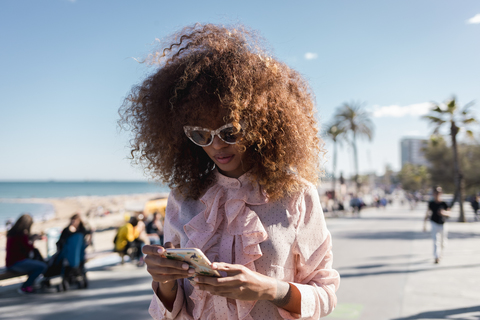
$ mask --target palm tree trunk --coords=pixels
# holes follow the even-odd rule
[[[333,200],[335,201],[337,197],[336,194],[336,173],[337,155],[337,143],[338,142],[334,141],[333,161],[333,171],[332,175],[333,181]]]
[[[359,173],[358,166],[358,156],[356,142],[356,137],[354,132],[353,136],[352,145],[354,153],[355,174],[355,179],[356,191],[358,195],[358,192],[360,187],[359,182],[359,178],[358,171]]]
[[[455,191],[456,197],[458,201],[460,209],[460,215],[458,221],[461,222],[466,222],[463,205],[462,175],[461,173],[460,166],[458,158],[458,148],[456,138],[459,129],[452,120],[451,127],[452,148],[453,150],[454,172],[455,182]]]

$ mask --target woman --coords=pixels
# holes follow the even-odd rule
[[[80,214],[76,213],[70,218],[70,224],[65,228],[63,230],[57,243],[57,251],[61,251],[67,239],[72,235],[76,233],[84,234],[85,242],[85,247],[91,244],[91,231],[86,228],[81,218]]]
[[[229,28],[207,24],[186,28],[173,36],[174,41],[165,43],[164,50],[151,56],[158,69],[139,86],[134,88],[121,109],[124,124],[133,129],[132,156],[155,176],[160,178],[172,188],[167,205],[164,229],[165,246],[144,246],[147,268],[151,275],[154,293],[149,312],[156,319],[287,319],[300,318],[317,319],[330,313],[335,306],[339,275],[332,267],[331,237],[326,225],[315,185],[321,172],[319,155],[323,151],[314,114],[313,96],[307,84],[298,73],[271,57],[261,49],[254,33],[243,28]],[[164,258],[165,248],[195,248],[203,251],[223,277],[219,278],[199,276],[189,280],[193,272],[186,263]]]
[[[21,287],[19,291],[21,293],[33,293],[33,287],[35,279],[46,271],[47,265],[40,257],[36,256],[36,250],[33,244],[34,241],[41,238],[41,236],[36,234],[31,235],[30,231],[33,221],[32,216],[25,214],[19,218],[11,229],[7,233],[6,256],[6,265],[7,269],[18,273],[24,273],[28,274],[28,279]]]

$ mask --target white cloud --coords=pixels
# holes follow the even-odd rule
[[[373,115],[375,117],[394,117],[415,116],[419,116],[424,115],[428,113],[432,107],[432,104],[429,102],[425,102],[423,103],[415,104],[404,106],[395,105],[385,106],[374,106]]]
[[[318,54],[316,53],[307,52],[306,54],[305,52],[304,58],[307,60],[312,60],[317,58],[318,56]]]
[[[467,20],[467,23],[470,24],[480,24],[480,14],[476,14],[475,16]]]

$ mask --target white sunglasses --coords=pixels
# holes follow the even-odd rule
[[[235,132],[236,130],[232,123],[229,123],[215,130],[212,130],[205,128],[193,126],[184,126],[184,131],[188,138],[194,143],[199,146],[204,147],[211,145],[214,139],[215,135],[219,137],[222,141],[228,144],[236,144],[238,139],[243,136],[243,131]]]

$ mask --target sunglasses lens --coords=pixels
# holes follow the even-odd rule
[[[231,127],[227,128],[226,128],[220,131],[220,136],[225,142],[230,143],[235,143],[237,140],[241,135],[241,133],[239,132],[235,133],[235,128]]]
[[[200,145],[206,145],[210,143],[211,139],[211,135],[209,131],[199,130],[193,130],[190,132],[190,136],[193,141]]]

